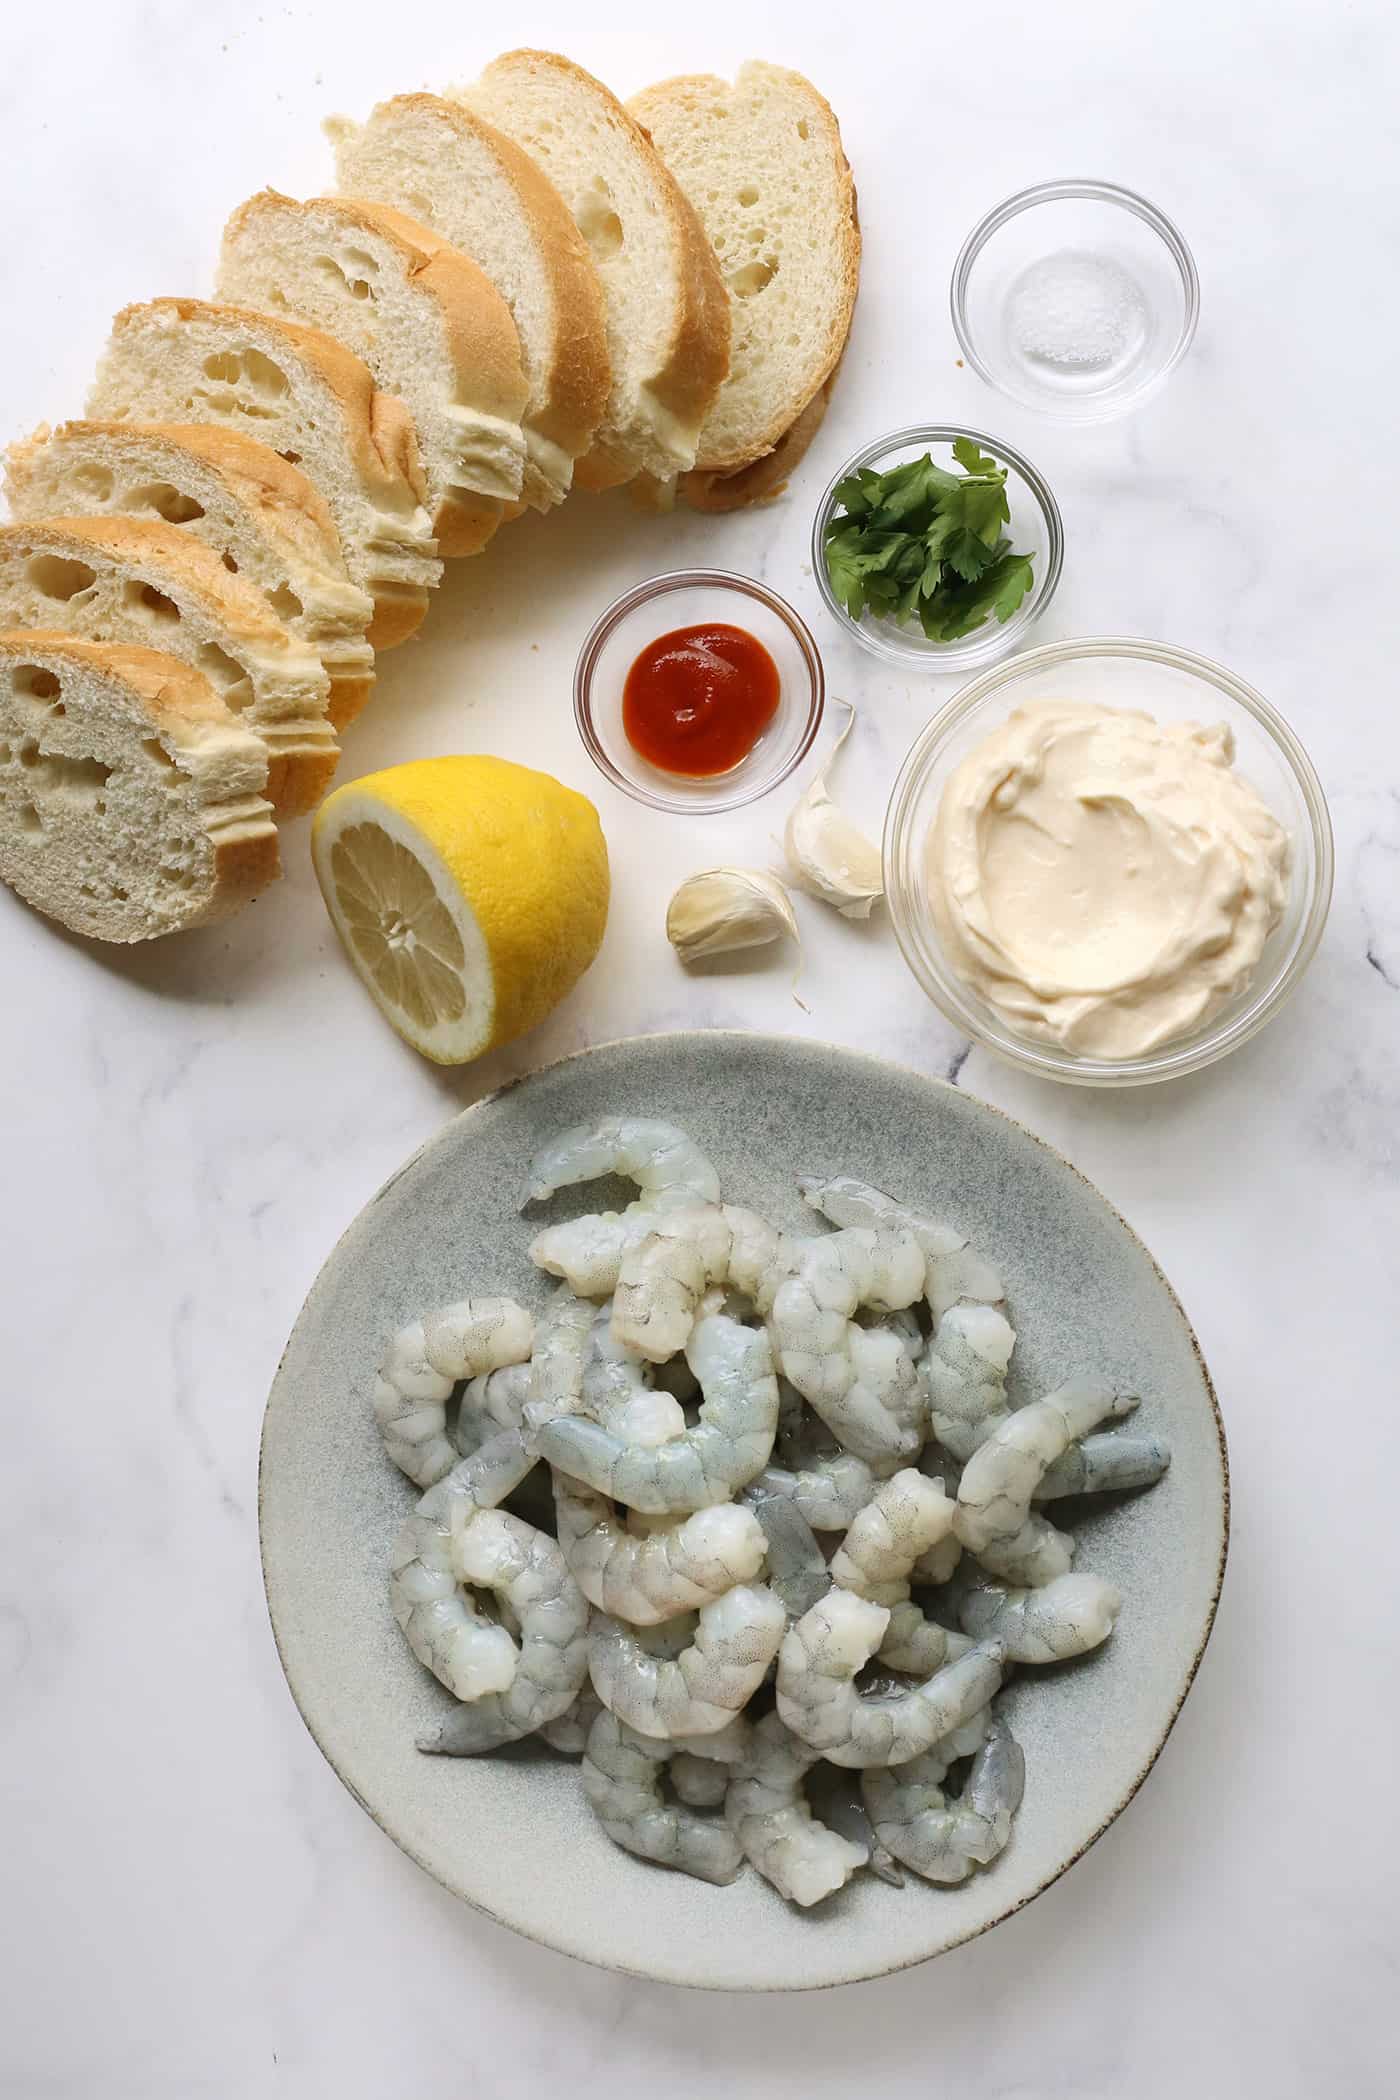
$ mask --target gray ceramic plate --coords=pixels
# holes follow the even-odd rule
[[[916,1963],[990,1927],[1052,1883],[1126,1805],[1158,1754],[1189,1687],[1212,1623],[1226,1553],[1227,1479],[1223,1436],[1210,1384],[1183,1310],[1146,1250],[1102,1197],[1059,1156],[1004,1116],[943,1084],[833,1047],[751,1035],[695,1032],[604,1046],[546,1070],[465,1112],[428,1143],[377,1195],[335,1248],[301,1312],[268,1403],[262,1447],[260,1509],[266,1591],[285,1672],[309,1729],[339,1777],[393,1840],[449,1889],[516,1931],[600,1965],[678,1983],[719,1988],[793,1989],[853,1981]],[[859,1879],[815,1914],[792,1911],[753,1874],[722,1890],[641,1864],[613,1847],[591,1820],[574,1765],[535,1754],[469,1762],[420,1756],[414,1737],[449,1700],[413,1660],[388,1612],[389,1548],[413,1493],[382,1455],[369,1404],[374,1369],[386,1339],[406,1318],[469,1290],[502,1290],[542,1302],[525,1250],[541,1216],[517,1213],[527,1160],[538,1143],[575,1120],[623,1110],[678,1120],[717,1161],[727,1198],[759,1207],[785,1227],[814,1229],[792,1185],[796,1172],[852,1172],[948,1215],[1002,1265],[1018,1335],[1015,1383],[1025,1398],[1082,1364],[1142,1394],[1141,1424],[1170,1437],[1175,1462],[1161,1486],[1083,1523],[1078,1563],[1115,1580],[1126,1596],[1118,1632],[1102,1651],[1066,1670],[1022,1674],[1007,1702],[1027,1760],[1027,1794],[1009,1848],[995,1867],[956,1891]],[[566,1192],[544,1217],[602,1207],[597,1189]]]

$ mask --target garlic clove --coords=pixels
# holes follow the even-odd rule
[[[698,873],[681,884],[670,901],[666,922],[667,936],[683,962],[714,954],[766,945],[788,936],[801,944],[797,925],[788,893],[776,878],[759,871],[736,868],[719,868]]]
[[[833,802],[826,785],[826,775],[854,725],[857,710],[847,701],[848,719],[819,773],[790,813],[784,832],[783,845],[790,879],[797,888],[833,906],[841,915],[853,919],[868,919],[874,903],[884,896],[881,853]]]

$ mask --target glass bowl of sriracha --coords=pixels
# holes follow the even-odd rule
[[[607,606],[582,645],[574,675],[574,708],[579,731],[592,760],[616,787],[653,808],[695,814],[729,811],[761,798],[789,776],[812,747],[824,710],[824,676],[820,654],[803,620],[781,597],[754,579],[726,571],[691,569],[660,574],[638,584]]]

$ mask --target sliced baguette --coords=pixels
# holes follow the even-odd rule
[[[503,298],[469,256],[390,206],[340,197],[299,203],[267,189],[240,206],[224,229],[218,284],[220,298],[306,322],[332,333],[365,361],[380,388],[403,399],[415,422],[438,552],[454,556],[479,552],[520,494],[525,445],[519,424],[528,396],[515,325]]]
[[[361,711],[373,686],[373,651],[365,637],[374,604],[348,577],[336,528],[322,496],[305,474],[251,435],[213,425],[74,422],[40,431],[11,447],[6,457],[5,487],[12,513],[19,521],[54,516],[112,515],[163,520],[211,548],[228,568],[261,591],[275,614],[317,653],[330,681],[326,713],[339,731]]]
[[[179,297],[130,306],[118,315],[89,400],[87,414],[94,419],[212,423],[254,434],[305,472],[321,491],[337,526],[350,576],[375,602],[368,640],[377,648],[393,647],[415,631],[426,613],[429,589],[440,579],[412,420],[401,400],[378,391],[364,362],[325,332],[242,309]]]
[[[849,332],[858,287],[860,248],[854,189],[835,117],[827,103],[801,75],[772,65],[749,61],[731,84],[708,74],[672,79],[642,92],[628,104],[694,205],[718,257],[732,304],[731,370],[702,431],[693,480],[682,480],[681,494],[707,508],[724,508],[716,477],[743,474],[784,444],[779,476],[795,466],[821,419],[806,414],[836,372]],[[774,493],[772,474],[740,485],[740,501]]]
[[[176,657],[205,673],[224,704],[268,747],[268,797],[282,814],[299,814],[315,806],[327,788],[339,755],[335,737],[324,712],[328,682],[317,656],[270,612],[260,592],[230,572],[210,549],[164,521],[82,517],[42,520],[0,528],[0,626],[61,631],[99,642],[136,643]]]
[[[276,829],[262,792],[267,776],[266,748],[221,702],[206,678],[185,664],[146,648],[107,646],[52,632],[0,632],[0,878],[35,908],[79,934],[111,942],[132,943],[222,918],[251,899],[280,873]]]
[[[575,479],[583,486],[605,487],[645,472],[666,479],[693,466],[702,426],[729,367],[729,300],[714,254],[693,209],[639,125],[604,85],[567,59],[547,52],[520,49],[494,60],[472,87],[455,91],[453,96],[511,138],[541,166],[571,211],[598,271],[605,303],[612,389],[591,451],[578,463]]]
[[[409,94],[378,105],[362,127],[337,118],[326,125],[335,147],[338,186],[344,194],[386,202],[418,219],[475,260],[507,302],[517,329],[529,396],[522,421],[526,445],[522,497],[530,507],[545,510],[564,499],[571,487],[574,460],[589,450],[606,408],[611,383],[602,290],[587,249],[565,203],[539,168],[518,146],[463,105],[427,94]]]

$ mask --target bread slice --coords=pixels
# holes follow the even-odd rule
[[[74,422],[38,432],[9,448],[4,481],[12,513],[20,521],[55,516],[111,515],[162,520],[210,547],[228,568],[261,591],[274,614],[318,655],[330,681],[326,713],[339,731],[361,711],[373,685],[373,651],[365,637],[374,604],[348,577],[333,520],[320,493],[308,477],[250,434],[213,425]]]
[[[326,127],[335,145],[338,187],[345,194],[386,202],[408,213],[473,258],[505,299],[517,328],[528,391],[523,420],[526,449],[522,495],[529,507],[544,510],[563,500],[571,487],[574,460],[589,450],[606,408],[610,381],[602,288],[585,244],[563,200],[534,162],[512,141],[461,104],[426,94],[410,94],[377,105],[364,126],[333,118]]]
[[[796,72],[751,60],[731,84],[708,74],[676,78],[644,91],[628,104],[694,205],[718,257],[732,304],[731,370],[702,429],[693,482],[682,482],[682,494],[718,508],[714,477],[743,473],[787,440],[782,472],[795,465],[821,418],[801,420],[837,370],[849,331],[858,287],[860,248],[854,188],[834,113],[812,85]],[[741,501],[774,491],[758,477]]]
[[[428,590],[440,579],[412,422],[402,401],[377,390],[367,366],[353,353],[322,331],[234,307],[181,298],[167,298],[128,307],[118,315],[86,411],[94,419],[215,423],[253,434],[307,474],[321,490],[338,530],[350,576],[375,602],[368,640],[377,648],[393,647],[414,632],[426,614]]]
[[[586,487],[607,486],[646,472],[665,479],[693,467],[702,426],[729,367],[729,300],[714,254],[693,209],[639,125],[604,85],[567,59],[547,52],[519,50],[496,59],[472,86],[453,95],[517,143],[541,166],[568,206],[589,248],[603,291],[613,386],[592,449],[578,464],[575,481]]]
[[[270,613],[259,591],[228,571],[212,550],[165,522],[109,517],[42,520],[0,528],[0,626],[61,631],[100,642],[137,643],[181,659],[205,673],[222,701],[268,747],[268,797],[284,815],[307,811],[322,798],[337,762],[338,746],[324,713],[327,679],[315,654]]]
[[[145,648],[102,645],[54,632],[0,632],[0,878],[35,908],[81,935],[126,944],[220,919],[249,900],[280,873],[276,829],[262,791],[268,773],[266,748],[224,706],[205,677],[179,661]]]
[[[415,422],[438,551],[447,556],[479,552],[520,494],[525,445],[519,424],[528,396],[515,326],[505,301],[471,258],[391,206],[335,197],[300,203],[267,189],[237,209],[224,230],[218,288],[221,299],[304,321],[329,331],[364,360],[381,388],[403,399]]]

